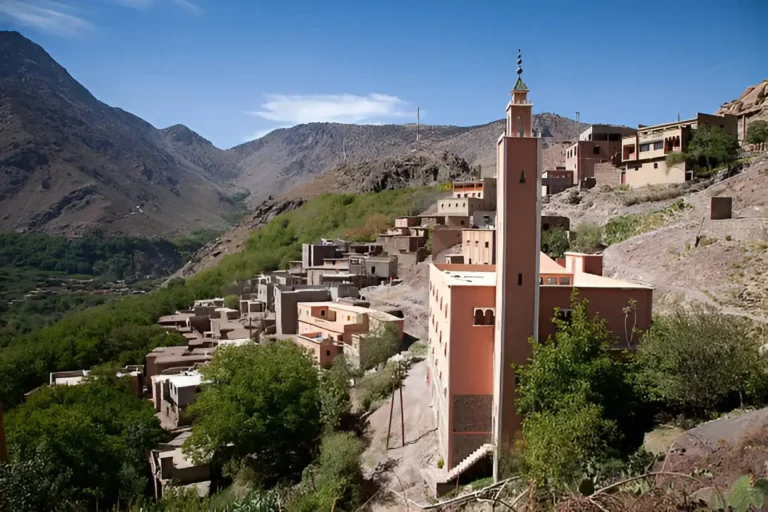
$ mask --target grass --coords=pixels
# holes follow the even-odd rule
[[[650,202],[655,202],[677,198],[690,192],[691,187],[686,183],[682,184],[664,185],[651,185],[635,190],[629,191],[625,194],[622,194],[622,204],[626,206]]]

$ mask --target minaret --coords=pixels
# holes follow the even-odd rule
[[[540,242],[541,140],[532,134],[532,104],[527,100],[528,88],[522,79],[522,58],[519,50],[518,57],[517,80],[511,92],[511,100],[506,107],[506,130],[497,142],[496,311],[496,321],[494,347],[494,393],[492,417],[493,427],[493,442],[496,451],[494,459],[494,478],[498,481],[498,463],[500,454],[511,448],[521,428],[521,420],[516,411],[516,381],[512,364],[525,364],[532,353],[528,339],[538,337],[539,272]]]

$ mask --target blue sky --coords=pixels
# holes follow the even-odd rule
[[[580,110],[582,121],[637,125],[663,122],[716,109],[723,102],[737,97],[746,87],[768,77],[765,31],[768,7],[766,0],[646,2],[502,2],[454,0],[432,1],[381,1],[141,0],[0,0],[0,29],[15,29],[39,44],[100,100],[132,112],[160,128],[181,122],[225,149],[278,127],[313,121],[376,123],[415,121],[416,106],[421,107],[423,123],[473,125],[501,118],[515,76],[517,48],[523,48],[524,76],[537,112],[553,112],[570,117]]]

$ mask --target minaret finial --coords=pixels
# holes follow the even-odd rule
[[[522,71],[523,73],[522,66],[522,58],[521,49],[519,49],[518,52],[518,58],[517,62],[518,66],[517,71],[518,77],[521,77]]]

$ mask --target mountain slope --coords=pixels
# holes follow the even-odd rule
[[[252,207],[271,196],[279,196],[312,177],[335,167],[406,154],[413,150],[422,150],[453,153],[473,167],[479,166],[495,168],[496,154],[496,141],[503,130],[504,120],[498,120],[484,125],[469,127],[423,125],[419,127],[420,142],[416,143],[417,125],[349,125],[333,123],[311,123],[274,131],[259,139],[230,149],[241,158],[242,173],[238,181],[239,185],[251,191],[250,203]],[[556,144],[574,138],[578,133],[576,121],[553,114],[534,114],[534,129],[541,133],[544,142],[554,148],[549,156],[545,149],[545,164],[553,166],[562,163],[561,147]]]
[[[222,184],[222,178],[232,175],[231,157],[184,127],[174,127],[161,131],[130,113],[101,103],[76,81],[39,46],[15,32],[0,32],[0,230],[30,230],[76,235],[97,226],[107,231],[141,235],[163,235],[203,228],[225,228],[228,224],[223,216],[237,210],[230,197],[235,189]]]

